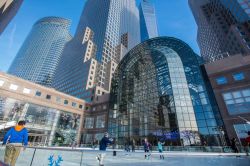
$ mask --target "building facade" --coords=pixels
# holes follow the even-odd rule
[[[224,127],[216,104],[208,92],[203,79],[199,66],[200,57],[194,53],[192,49],[185,43],[175,38],[167,37],[161,37],[148,40],[140,44],[130,51],[123,59],[118,66],[112,81],[109,115],[109,131],[113,137],[115,137],[119,144],[123,144],[129,142],[133,139],[140,146],[146,136],[152,144],[156,146],[158,138],[164,140],[167,145],[183,146],[190,145],[202,145],[205,141],[209,145],[216,145],[225,144],[225,139],[218,129],[218,126]]]
[[[57,73],[54,86],[58,90],[88,101],[94,101],[97,97],[107,93],[109,94],[112,75],[121,57],[119,48],[124,48],[122,52],[124,55],[127,51],[140,42],[139,19],[139,14],[134,0],[109,0],[105,1],[93,0],[88,0],[86,3],[80,19],[76,32],[75,37],[66,45]]]
[[[209,64],[205,64],[204,68],[210,81],[218,104],[225,126],[229,139],[236,138],[241,145],[246,146],[245,138],[248,136],[247,133],[250,129],[250,124],[246,123],[250,120],[250,56],[243,56],[239,54],[234,56],[223,59]]]
[[[17,54],[8,71],[8,73],[22,78],[48,87],[52,87],[52,81],[53,81],[56,69],[61,58],[62,52],[66,43],[71,39],[69,32],[70,21],[66,19],[62,18],[54,17],[46,17],[37,21],[34,25],[31,31]]]
[[[142,0],[139,7],[140,23],[141,41],[144,41],[151,38],[158,37],[158,31],[156,18],[156,14],[155,9],[153,5],[150,1],[151,0]]]
[[[83,123],[82,124],[84,112],[90,108],[89,104],[83,100],[64,94],[53,89],[42,86],[4,73],[0,73],[0,136],[2,140],[4,134],[9,128],[14,126],[19,120],[26,120],[26,127],[29,132],[29,141],[31,145],[61,146],[68,146],[75,142],[80,143],[81,132]]]
[[[202,57],[204,58],[206,62],[211,62],[230,56],[240,53],[244,55],[249,55],[250,51],[250,42],[249,23],[246,17],[248,11],[245,7],[245,10],[241,7],[246,6],[247,2],[243,4],[243,1],[231,0],[203,0],[201,1],[189,0],[189,4],[192,11],[198,27],[197,39],[201,52]]]
[[[108,131],[108,120],[109,100],[109,94],[104,95],[106,96],[102,96],[100,100],[91,104],[91,108],[85,111],[84,115],[83,126],[82,132],[81,143],[87,145],[87,146],[91,145],[92,146],[93,144],[98,145],[98,143],[102,138],[104,135],[104,133]]]
[[[23,0],[1,0],[0,3],[0,36],[1,34],[7,26],[9,23],[11,21],[18,11],[23,2]]]

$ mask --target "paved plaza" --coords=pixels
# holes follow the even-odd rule
[[[169,152],[165,153],[165,160],[160,160],[159,153],[155,152],[152,153],[150,159],[144,159],[144,152],[133,152],[128,153],[121,151],[117,151],[117,156],[113,156],[112,151],[107,151],[105,159],[105,166],[128,166],[129,164],[135,166],[152,166],[150,165],[159,166],[250,166],[250,157],[245,156],[243,153],[238,155],[227,153],[205,153],[183,152]],[[57,161],[59,155],[63,161],[59,162],[60,166],[97,166],[98,164],[96,157],[99,151],[91,150],[85,150],[81,151],[68,149],[66,150],[36,149],[32,166],[47,166],[50,162],[49,157],[53,163],[53,161]],[[29,148],[21,153],[16,165],[19,166],[28,166],[31,164],[31,160],[34,153],[34,149]],[[4,153],[4,149],[2,147],[0,151],[1,160],[3,160]]]

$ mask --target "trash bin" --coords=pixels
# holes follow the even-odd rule
[[[116,151],[113,151],[113,156],[116,156]]]

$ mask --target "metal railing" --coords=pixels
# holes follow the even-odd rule
[[[98,165],[96,157],[100,152],[97,146],[96,150],[89,148],[62,147],[61,147],[29,147],[24,151],[22,151],[17,161],[17,166],[35,166],[46,165],[53,166],[57,164],[69,166]],[[245,153],[241,153],[237,154],[231,153],[230,147],[190,147],[185,147],[168,146],[164,147],[164,154],[166,156],[184,155],[184,159],[186,155],[203,156],[209,159],[213,159],[217,156],[221,155],[230,156],[234,156],[232,159],[238,159],[234,157],[237,156],[245,156]],[[144,156],[143,147],[138,146],[135,152],[126,152],[122,149],[112,149],[112,147],[108,148],[106,152],[106,157],[105,161],[107,165],[111,164],[115,165],[120,162],[124,164],[144,162]],[[156,150],[151,151],[152,157],[146,164],[151,164],[163,162],[159,158],[159,154]],[[4,153],[4,147],[0,147],[0,161],[3,161]],[[113,151],[117,151],[117,156],[113,156]],[[249,158],[245,157],[246,161],[250,163]],[[154,150],[157,147],[153,147]],[[196,159],[198,161],[200,157]],[[179,160],[178,158],[174,160]]]

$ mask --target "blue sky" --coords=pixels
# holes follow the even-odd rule
[[[39,19],[46,16],[57,16],[67,18],[72,20],[71,33],[73,35],[76,29],[76,27],[86,0],[25,0],[16,16],[11,22],[0,37],[0,71],[6,72],[21,46],[31,29],[33,24]],[[169,36],[176,37],[186,42],[193,48],[196,53],[199,53],[199,49],[196,42],[196,38],[197,28],[194,19],[190,10],[188,4],[187,0],[154,0],[156,11],[157,16],[158,28],[160,36]]]

